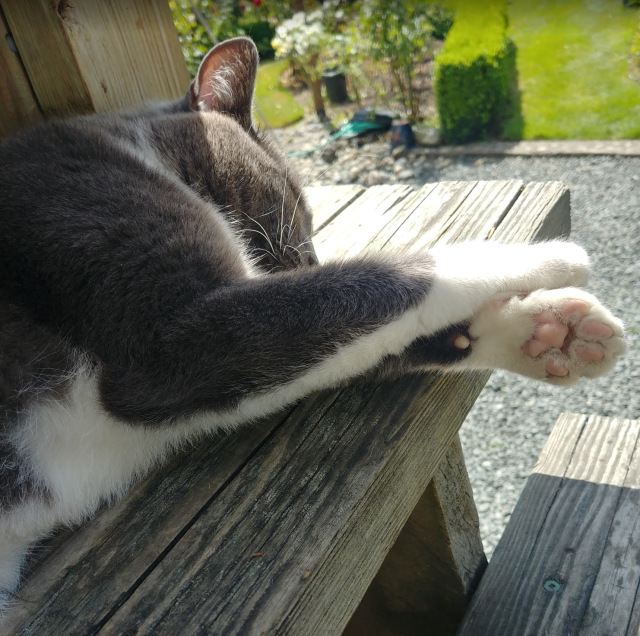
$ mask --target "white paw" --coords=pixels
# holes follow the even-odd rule
[[[622,322],[616,318],[592,295],[574,287],[550,290],[538,290],[525,296],[513,296],[507,299],[498,299],[486,304],[472,321],[469,332],[473,339],[473,351],[469,359],[469,366],[502,368],[527,376],[560,385],[571,385],[581,377],[597,377],[609,371],[626,348]]]

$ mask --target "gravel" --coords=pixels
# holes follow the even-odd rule
[[[391,158],[388,142],[379,141],[358,147],[353,143],[339,142],[330,165],[316,155],[296,160],[299,171],[316,184],[349,183],[407,183],[418,187],[429,182],[519,179],[525,182],[561,180],[570,188],[572,205],[572,240],[586,248],[592,258],[592,275],[587,289],[598,296],[626,325],[629,351],[613,371],[605,377],[565,389],[549,386],[500,371],[494,373],[474,406],[460,432],[468,469],[481,521],[481,532],[488,558],[492,554],[535,462],[559,414],[569,412],[633,418],[640,416],[640,157],[492,157],[428,158],[419,155]],[[324,132],[323,128],[314,122],[278,134],[287,150],[312,147],[321,141]]]

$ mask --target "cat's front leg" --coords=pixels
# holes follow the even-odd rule
[[[575,244],[559,241],[534,244],[506,244],[478,241],[434,247],[430,252],[435,262],[435,272],[433,286],[424,305],[423,322],[425,333],[433,333],[456,323],[470,319],[486,302],[499,294],[527,293],[539,289],[549,289],[583,285],[588,278],[588,257],[585,251]]]

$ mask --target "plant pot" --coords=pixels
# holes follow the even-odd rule
[[[348,96],[346,84],[346,77],[339,69],[331,69],[324,72],[322,76],[323,83],[326,89],[328,98],[331,103],[338,104],[342,104],[348,102]]]
[[[408,149],[415,147],[416,143],[412,128],[408,120],[394,120],[391,127],[391,148],[392,150],[402,145]]]

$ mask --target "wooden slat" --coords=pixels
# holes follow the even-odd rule
[[[0,0],[0,4],[10,28],[40,107],[45,116],[59,116],[93,112],[94,108],[90,93],[80,74],[60,16],[57,11],[58,4],[63,10],[66,3],[52,3],[47,0]]]
[[[144,482],[118,505],[79,530],[77,547],[65,545],[51,557],[20,594],[29,602],[18,602],[10,613],[10,634],[100,633],[105,634],[246,633],[337,634],[343,629],[425,489],[489,374],[473,374],[457,377],[419,376],[375,387],[355,387],[316,396],[298,406],[285,421],[247,431],[258,436],[238,451],[209,443],[196,452],[196,458],[176,462]],[[371,236],[389,240],[382,228],[395,221],[379,209],[371,218]],[[411,192],[396,187],[378,192],[391,208],[409,197]],[[342,228],[345,219],[361,217],[364,194],[334,220]],[[477,227],[470,218],[459,236],[467,239],[486,229],[487,219],[482,217]],[[536,236],[525,214],[513,240],[525,240]],[[468,184],[450,185],[452,199],[469,190]],[[491,221],[497,224],[507,211],[495,208]],[[319,239],[336,231],[332,223],[319,233]],[[352,246],[342,242],[342,250],[348,252]],[[361,206],[352,218],[350,208]],[[183,484],[180,470],[188,471]],[[510,224],[508,213],[501,224]],[[200,493],[192,499],[191,488]]]
[[[535,230],[536,240],[547,240],[562,237],[568,237],[571,229],[570,202],[570,192],[562,182],[549,182],[547,183],[531,183],[526,185],[510,211],[510,217],[514,220],[510,226],[503,225],[496,228],[494,238],[503,242],[518,240],[517,235],[513,233],[513,229],[518,227],[525,223]]]
[[[345,210],[335,218],[333,222],[318,232],[314,238],[314,244],[319,260],[324,262],[330,259],[337,259],[344,258],[351,251],[359,252],[364,246],[394,218],[395,205],[413,194],[413,189],[408,186],[394,185],[390,186],[374,186],[368,189]]]
[[[105,2],[90,0],[59,1],[39,0],[0,0],[0,5],[4,12],[40,107],[45,116],[62,116],[134,107],[150,100],[178,98],[185,92],[189,82],[189,76],[184,62],[168,5],[164,0],[112,0]]]
[[[13,40],[3,13],[0,8],[0,138],[10,135],[26,125],[41,121],[43,117],[18,52],[11,49],[10,44],[13,45]]]
[[[640,552],[640,451],[638,444],[640,421],[563,414],[558,420],[532,475],[529,479],[484,576],[460,632],[460,636],[510,635],[585,636],[636,636],[640,627],[640,618],[636,611],[640,574],[637,556]]]
[[[211,633],[277,633],[297,636],[340,633],[425,487],[479,390],[477,376],[467,376],[459,388],[468,390],[457,400],[450,400],[446,379],[416,377],[400,382],[345,390],[321,418],[305,418],[292,427],[285,427],[209,509],[104,627],[101,634],[122,634],[128,626],[140,634]],[[409,426],[412,421],[434,422],[432,426]],[[263,557],[251,557],[258,550]]]
[[[346,628],[343,636],[363,636],[371,634],[378,636],[421,636],[428,632],[444,636],[454,635],[487,563],[479,533],[479,521],[458,435],[438,467],[431,482],[421,497]]]
[[[443,513],[443,521],[452,556],[452,561],[461,584],[464,597],[469,600],[475,591],[486,566],[487,562],[479,531],[480,522],[473,495],[473,491],[466,468],[460,437],[456,436],[444,459],[439,465],[432,480],[433,487]]]
[[[90,94],[96,111],[103,112],[138,106],[153,100],[174,99],[183,96],[188,88],[190,79],[177,36],[170,9],[166,0],[110,0],[106,2],[91,0],[75,0],[69,3],[62,23],[73,51],[78,68]]]
[[[316,233],[328,225],[339,214],[357,198],[365,192],[365,188],[357,184],[343,186],[318,186],[305,188],[305,194],[308,202],[313,210],[314,232]]]

